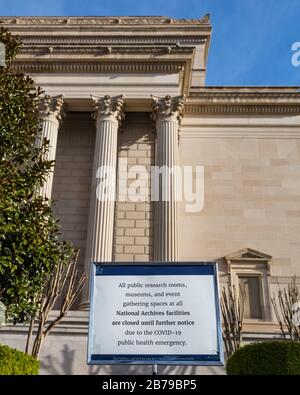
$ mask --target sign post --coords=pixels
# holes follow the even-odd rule
[[[98,365],[105,364],[140,364],[153,365],[153,374],[157,374],[157,365],[223,365],[223,354],[220,315],[217,266],[215,262],[201,263],[177,262],[179,263],[104,263],[94,263],[91,279],[90,313],[88,350],[88,364]]]

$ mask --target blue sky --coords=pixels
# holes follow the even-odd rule
[[[210,12],[213,29],[212,41],[209,56],[207,80],[207,85],[300,85],[300,67],[293,67],[291,60],[293,54],[291,47],[294,42],[300,42],[300,0],[109,0],[0,0],[0,15],[5,16],[15,15],[20,16],[58,15],[67,16],[152,15],[160,15],[181,18],[197,18]]]

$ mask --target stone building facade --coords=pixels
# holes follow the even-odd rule
[[[219,262],[220,283],[245,284],[247,292],[245,334],[246,341],[281,337],[269,299],[277,286],[287,284],[293,275],[300,276],[300,96],[299,87],[211,87],[205,85],[206,68],[212,30],[208,16],[192,20],[159,17],[2,17],[0,23],[22,39],[24,45],[15,62],[16,70],[30,74],[49,96],[42,117],[44,126],[43,133],[50,139],[51,147],[49,154],[56,162],[54,174],[48,179],[43,192],[56,201],[56,213],[60,220],[63,237],[80,249],[79,266],[87,272],[91,261],[196,261],[215,260]],[[116,367],[90,368],[86,366],[88,288],[78,305],[47,340],[42,355],[42,372],[50,374],[149,372],[148,368]],[[176,177],[172,175],[170,198],[165,202],[160,194],[158,201],[152,201],[153,175],[150,170],[152,165],[201,167],[204,188],[203,207],[197,210],[186,210],[187,202],[176,201]],[[96,199],[98,166],[110,166],[113,170],[109,183],[117,185],[115,202]],[[0,334],[3,342],[23,348],[25,328],[18,326],[3,328]],[[222,374],[222,369],[182,367],[161,368],[164,373],[195,373]],[[123,196],[125,190],[137,182],[142,200],[132,201]],[[145,171],[136,172],[136,166],[142,166]]]

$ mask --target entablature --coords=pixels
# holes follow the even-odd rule
[[[79,72],[94,73],[120,72],[133,73],[177,73],[179,77],[178,81],[181,86],[180,94],[188,94],[191,87],[203,86],[205,82],[206,67],[211,31],[209,15],[196,19],[176,19],[165,17],[7,17],[1,18],[0,23],[13,33],[19,35],[23,44],[14,63],[16,69],[21,72],[30,73],[75,73]]]

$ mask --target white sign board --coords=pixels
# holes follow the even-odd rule
[[[88,364],[165,364],[188,365],[223,365],[223,358],[218,289],[217,268],[216,263],[209,263],[199,264],[182,262],[174,264],[94,264],[94,268],[91,281],[91,297],[88,354]]]

